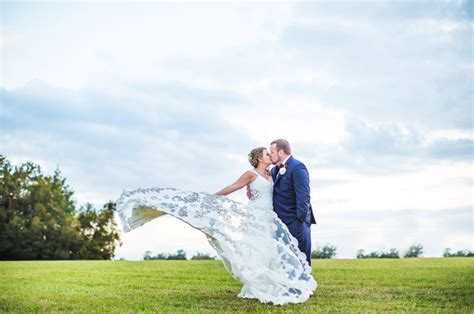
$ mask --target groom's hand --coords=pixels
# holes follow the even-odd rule
[[[251,193],[249,185],[246,186],[247,190],[247,193],[246,194],[249,199],[251,199],[252,195],[252,193]]]

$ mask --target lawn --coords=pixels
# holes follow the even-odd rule
[[[416,258],[410,259],[332,260],[313,260],[313,274],[319,285],[315,295],[303,304],[276,307],[268,304],[261,304],[257,301],[237,298],[241,285],[230,276],[219,261],[22,261],[0,262],[0,312],[56,311],[79,312],[225,312],[288,312],[369,311],[378,312],[382,311],[465,312],[474,312],[474,258]]]

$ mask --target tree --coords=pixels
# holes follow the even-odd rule
[[[152,252],[148,250],[144,253],[144,255],[143,259],[146,260],[151,260],[152,258],[151,254]]]
[[[451,249],[450,248],[446,248],[443,254],[443,257],[451,257],[454,255],[451,253]]]
[[[186,260],[186,254],[184,250],[181,249],[177,251],[176,254],[170,254],[167,256],[167,260]]]
[[[358,259],[369,258],[380,258],[380,253],[379,253],[375,251],[368,253],[370,254],[365,254],[365,251],[363,249],[359,249],[357,253],[357,257]]]
[[[197,252],[197,254],[192,257],[191,260],[214,260],[217,258],[208,254]]]
[[[388,252],[380,251],[379,252],[375,251],[368,253],[370,254],[365,254],[365,251],[361,249],[357,251],[357,256],[355,256],[359,259],[364,258],[400,258],[398,250],[394,248],[391,248]]]
[[[174,254],[170,254],[158,253],[157,255],[153,256],[151,255],[151,251],[146,251],[144,255],[144,260],[186,260],[186,254],[184,250],[180,249]]]
[[[312,252],[311,257],[311,258],[322,259],[330,259],[335,257],[336,255],[336,247],[333,245],[326,245],[321,248],[317,248],[317,250]]]
[[[96,237],[93,247],[84,237],[84,226],[76,215],[75,203],[72,198],[73,192],[66,183],[66,179],[62,177],[59,170],[55,171],[53,176],[42,175],[40,166],[28,162],[14,168],[4,156],[0,155],[0,223],[0,259],[7,260],[36,260],[79,259],[84,258],[97,259],[110,258],[113,254],[114,245],[112,248],[108,237]],[[118,241],[118,235],[114,228],[112,207],[96,217],[94,228],[110,234],[114,241]],[[96,252],[95,246],[102,246],[106,254]]]
[[[412,244],[407,251],[404,256],[406,258],[410,258],[421,257],[421,256],[423,252],[423,246],[420,244]]]
[[[86,204],[85,207],[81,207],[79,214],[77,216],[80,224],[81,242],[81,248],[79,252],[79,259],[110,259],[113,257],[116,246],[119,242],[120,238],[114,218],[114,203],[109,202],[104,205],[102,210],[98,211],[93,208],[91,204]]]
[[[457,252],[451,253],[451,249],[450,248],[446,248],[443,254],[443,257],[474,257],[474,252],[467,250],[458,250]]]
[[[160,253],[155,256],[150,255],[153,253],[150,251],[146,251],[144,255],[144,260],[166,260],[168,255]]]
[[[381,252],[379,257],[382,258],[400,258],[398,250],[394,248],[392,248],[387,252]]]
[[[358,259],[363,258],[367,258],[365,254],[365,251],[363,249],[359,249],[357,252],[356,258]]]

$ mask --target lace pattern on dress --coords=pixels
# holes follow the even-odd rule
[[[169,214],[187,223],[206,234],[211,246],[215,249],[229,273],[244,285],[239,296],[245,298],[256,298],[262,302],[271,302],[275,304],[298,303],[306,301],[318,286],[311,274],[311,268],[306,260],[306,256],[299,250],[297,241],[289,232],[287,227],[277,216],[272,208],[273,185],[260,175],[250,185],[251,190],[259,193],[247,205],[236,202],[224,196],[180,190],[173,188],[149,188],[123,192],[117,202],[117,211],[120,217],[124,231],[128,232],[164,214]]]

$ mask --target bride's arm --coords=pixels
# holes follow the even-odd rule
[[[247,185],[255,179],[256,175],[250,171],[247,171],[242,175],[232,184],[215,193],[217,195],[227,195],[236,191]]]

